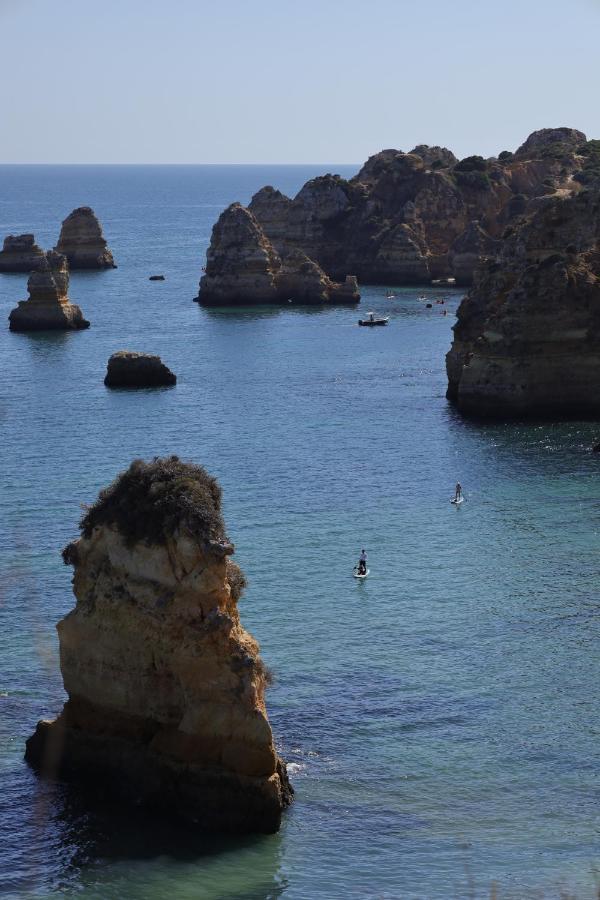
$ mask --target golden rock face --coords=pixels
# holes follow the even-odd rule
[[[239,580],[239,571],[228,559],[234,548],[226,542],[209,541],[182,528],[155,544],[139,541],[134,543],[110,523],[100,525],[69,546],[68,559],[74,566],[73,588],[78,603],[58,625],[61,669],[69,699],[55,723],[41,723],[28,744],[27,757],[36,765],[48,768],[48,760],[59,773],[85,775],[106,770],[117,787],[126,783],[139,798],[212,829],[274,831],[292,794],[284,767],[275,750],[264,699],[266,672],[256,641],[242,627],[230,581]]]

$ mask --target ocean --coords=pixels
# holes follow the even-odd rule
[[[599,883],[600,767],[598,698],[600,609],[600,459],[589,450],[600,437],[600,424],[483,425],[464,420],[447,404],[444,362],[461,291],[427,288],[428,298],[447,300],[427,310],[416,289],[363,285],[361,308],[301,308],[201,309],[194,301],[212,225],[224,207],[269,183],[292,196],[309,177],[329,171],[351,176],[359,167],[295,166],[2,166],[0,170],[0,235],[33,231],[42,247],[55,245],[62,220],[76,206],[91,205],[99,216],[119,268],[113,271],[72,273],[70,295],[92,324],[85,333],[10,334],[7,314],[26,293],[26,275],[0,275],[0,492],[0,894],[5,897],[160,898],[226,898],[232,900],[331,898],[455,898],[596,897]],[[279,751],[288,762],[297,797],[277,835],[231,839],[196,834],[124,809],[90,807],[74,789],[40,781],[23,762],[24,743],[40,718],[58,714],[64,699],[57,655],[56,622],[72,608],[71,571],[61,563],[60,550],[76,533],[82,507],[134,459],[174,453],[204,465],[223,484],[225,521],[249,583],[239,611],[276,677],[266,699]],[[110,391],[102,385],[108,357],[118,348],[158,353],[179,378],[175,388],[134,392]],[[360,310],[390,315],[388,328],[358,329]],[[362,546],[367,550],[371,574],[363,584],[350,577]],[[448,502],[459,479],[467,501],[457,509]]]

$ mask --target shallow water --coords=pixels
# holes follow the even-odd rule
[[[93,324],[87,333],[18,336],[0,328],[0,487],[0,894],[18,897],[76,894],[88,898],[177,898],[488,897],[495,882],[499,897],[557,897],[564,886],[584,899],[595,895],[599,824],[598,745],[600,461],[588,451],[599,435],[593,424],[484,426],[463,421],[446,403],[444,367],[459,291],[427,290],[429,297],[448,297],[446,317],[416,300],[420,291],[364,288],[362,307],[391,315],[386,329],[359,329],[357,309],[202,310],[193,301],[212,224],[222,207],[269,182],[291,194],[319,167],[0,167],[0,234],[33,230],[43,246],[55,244],[61,220],[75,205],[90,204],[97,210],[119,267],[115,272],[72,274],[70,294]],[[267,702],[282,755],[290,762],[297,798],[278,835],[240,840],[207,839],[121,811],[91,808],[72,790],[39,782],[22,762],[23,744],[40,716],[57,713],[63,700],[54,623],[71,608],[70,570],[61,564],[59,549],[75,535],[81,506],[135,457],[174,453],[204,464],[223,484],[226,522],[250,584],[240,611],[277,677]],[[122,348],[159,353],[180,379],[173,389],[135,392],[107,391],[102,382],[109,353]],[[0,318],[25,296],[25,276],[1,276]],[[368,549],[371,576],[362,584],[350,577],[361,545]],[[447,502],[458,477],[468,500],[457,510]],[[166,282],[148,282],[152,273],[165,273]]]

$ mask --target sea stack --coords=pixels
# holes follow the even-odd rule
[[[571,195],[540,198],[530,213],[508,228],[498,254],[480,268],[470,291],[459,307],[452,346],[447,356],[448,397],[463,413],[488,418],[545,418],[600,417],[600,259],[598,248],[600,237],[600,180],[592,187]]]
[[[122,350],[111,355],[107,365],[107,373],[104,380],[104,384],[109,387],[140,388],[175,385],[177,381],[175,374],[164,364],[159,356]]]
[[[349,276],[341,283],[332,281],[315,261],[299,250],[291,250],[280,256],[251,211],[235,202],[223,212],[213,229],[205,270],[200,282],[198,301],[207,306],[284,303],[289,302],[303,304],[354,303],[360,300],[356,278]]]
[[[35,243],[34,234],[23,234],[16,236],[10,235],[5,238],[0,253],[0,272],[12,272],[17,273],[30,272],[42,264],[45,256],[44,250]]]
[[[269,678],[256,641],[241,625],[237,604],[245,583],[240,568],[229,559],[234,550],[224,531],[219,484],[201,467],[174,457],[134,462],[99,497],[81,520],[81,536],[63,550],[63,560],[74,568],[75,607],[58,625],[61,668],[68,700],[56,721],[42,721],[27,743],[26,759],[43,773],[102,785],[102,789],[208,830],[269,833],[278,830],[283,809],[291,802],[292,792],[284,764],[276,752],[263,698]]]
[[[103,234],[101,225],[93,210],[89,207],[85,206],[76,209],[63,221],[58,243],[55,249],[66,256],[71,269],[99,269],[116,268],[112,253],[109,249]]]
[[[27,285],[30,299],[20,302],[9,314],[10,331],[70,330],[86,329],[90,323],[85,319],[79,306],[70,302],[68,297],[69,271],[66,258],[62,255],[50,250],[41,260],[37,269],[30,274]]]

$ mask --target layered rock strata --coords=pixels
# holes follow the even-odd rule
[[[513,153],[506,151],[489,160],[475,155],[459,161],[449,149],[418,144],[409,154],[390,148],[371,157],[350,181],[331,174],[309,180],[293,199],[268,186],[257,192],[248,206],[275,254],[281,257],[300,251],[321,268],[327,278],[342,280],[351,271],[361,282],[406,284],[426,283],[433,279],[455,277],[460,284],[472,284],[475,270],[513,219],[530,210],[540,197],[579,191],[581,174],[596,150],[583,134],[575,129],[559,128],[536,131]],[[234,260],[237,277],[245,279],[244,267]],[[223,253],[230,252],[222,243]]]
[[[447,358],[448,398],[464,413],[490,418],[569,417],[600,417],[600,183],[577,194],[540,199],[531,214],[516,221],[507,231],[499,252],[480,269],[477,280],[459,307],[452,346]]]
[[[63,222],[58,242],[55,249],[67,257],[71,269],[103,269],[116,267],[112,253],[109,249],[103,234],[101,225],[93,210],[86,206],[75,209]]]
[[[242,573],[230,558],[234,548],[227,539],[221,513],[221,493],[217,482],[200,467],[173,458],[135,462],[103,492],[81,521],[81,537],[65,548],[62,558],[74,568],[75,607],[58,625],[61,669],[68,700],[57,720],[40,722],[26,746],[26,759],[44,772],[94,784],[104,791],[185,820],[204,830],[274,833],[292,794],[285,767],[274,746],[263,697],[269,674],[260,658],[258,644],[240,623],[237,604],[245,583]]]
[[[118,387],[139,388],[175,385],[177,380],[175,374],[164,364],[159,356],[122,350],[111,355],[107,365],[107,373],[104,380],[104,384],[109,387]]]
[[[0,253],[0,272],[30,272],[42,264],[45,257],[43,249],[37,245],[33,234],[24,234],[17,236],[9,235],[4,240],[2,249]]]
[[[348,275],[342,283],[332,281],[317,263],[300,250],[284,250],[283,255],[277,253],[253,214],[248,209],[235,202],[223,212],[213,229],[205,270],[200,282],[198,301],[204,305],[264,304],[290,302],[306,304],[358,302],[360,298],[356,278]]]
[[[21,302],[11,312],[9,316],[10,330],[15,331],[75,330],[88,328],[90,323],[85,319],[79,306],[70,302],[68,297],[69,271],[65,256],[49,250],[44,256],[35,270],[30,275],[27,284],[29,299]]]

